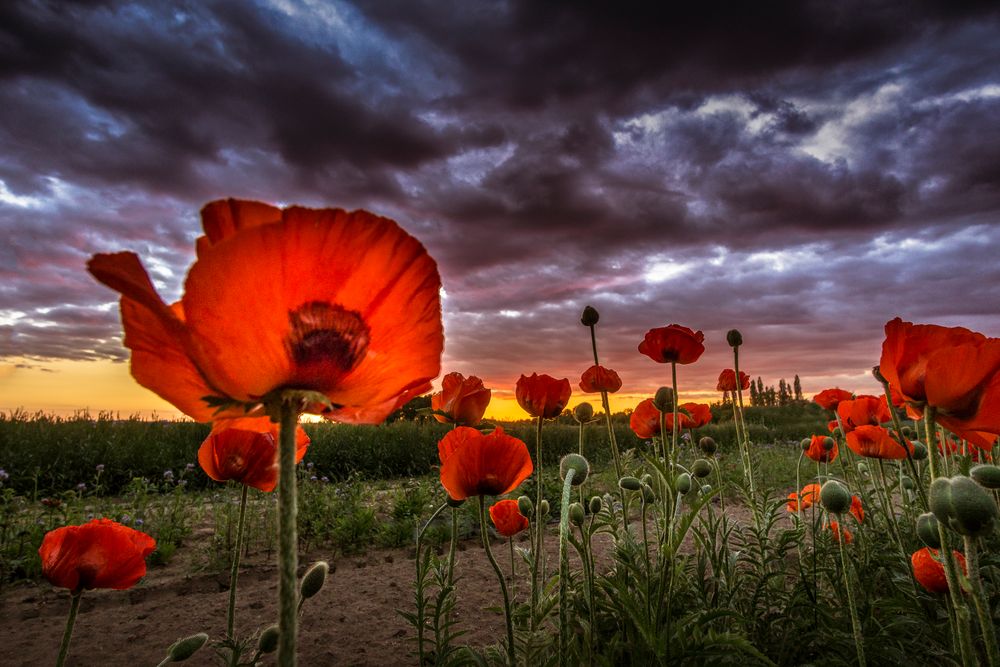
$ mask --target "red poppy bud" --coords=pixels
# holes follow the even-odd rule
[[[506,499],[493,504],[489,509],[490,516],[498,534],[505,537],[511,537],[521,532],[529,527],[529,520],[519,508],[519,502],[514,500]]]
[[[452,423],[468,426],[474,426],[480,423],[491,399],[491,390],[484,387],[482,380],[475,376],[465,377],[460,373],[454,372],[446,375],[442,382],[442,391],[431,395],[431,409],[445,414],[433,414],[436,420],[443,423]]]
[[[532,416],[547,419],[555,418],[560,415],[570,399],[571,389],[568,379],[557,379],[545,374],[540,375],[534,373],[529,377],[522,375],[516,384],[515,393],[517,401],[522,408]]]

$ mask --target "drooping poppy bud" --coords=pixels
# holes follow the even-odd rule
[[[936,549],[940,548],[940,537],[937,518],[932,512],[922,513],[917,519],[916,526],[916,533],[920,540],[928,547]]]
[[[663,386],[658,389],[655,394],[653,400],[653,405],[661,412],[672,412],[673,408],[673,402],[674,398],[672,388]]]
[[[596,496],[592,496],[589,502],[589,507],[590,513],[594,515],[598,514],[601,510],[603,506],[603,502],[600,496],[594,495]]]
[[[852,501],[852,496],[845,486],[836,480],[829,480],[821,486],[820,495],[820,500],[826,510],[837,515],[842,514],[850,509]]]
[[[698,446],[705,455],[710,456],[714,455],[718,448],[716,441],[709,436],[705,436],[699,439]]]
[[[709,476],[712,471],[712,465],[707,459],[696,459],[692,465],[692,472],[695,477],[702,478]]]
[[[571,486],[580,486],[587,478],[590,471],[589,463],[585,457],[575,453],[571,453],[563,457],[560,463],[560,472],[561,478],[565,480],[569,470],[574,470],[574,475],[571,482]]]
[[[678,493],[685,496],[692,488],[692,482],[691,475],[685,472],[678,475],[675,480],[675,487]]]
[[[303,576],[300,585],[300,593],[301,599],[308,599],[320,592],[324,585],[330,569],[329,564],[325,561],[318,561],[311,566]]]
[[[578,502],[572,502],[568,508],[569,518],[574,525],[580,526],[584,523],[585,517],[585,512],[583,506]]]

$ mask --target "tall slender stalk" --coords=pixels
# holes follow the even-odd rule
[[[485,500],[483,496],[478,496],[479,503],[481,532],[483,543],[488,559],[496,574],[500,584],[504,605],[507,636],[507,643],[508,663],[510,667],[514,667],[515,663],[514,654],[515,649],[513,635],[513,627],[509,595],[504,576],[492,552],[490,545],[486,520],[486,511]]]
[[[863,638],[856,608],[853,599],[853,595],[847,568],[847,561],[844,549],[844,543],[847,529],[843,527],[843,516],[839,516],[839,530],[837,540],[839,547],[844,583],[847,596],[858,660],[861,667],[865,667],[866,663],[863,645]]]
[[[279,635],[277,663],[280,667],[292,667],[296,666],[297,628],[297,567],[298,563],[297,526],[297,495],[295,469],[296,435],[299,413],[297,401],[285,399],[281,401],[279,437],[279,484],[278,493],[279,527],[279,579],[278,586],[279,608]]]
[[[417,611],[417,629],[418,637],[417,641],[418,647],[419,664],[424,665],[424,632],[425,624],[424,615],[423,590],[421,572],[421,555],[422,539],[426,530],[437,517],[448,505],[447,501],[439,507],[417,533],[416,539],[415,560],[417,577],[416,581],[417,589],[416,593],[418,598]]]
[[[71,597],[71,606],[59,652],[56,663],[56,667],[62,667],[68,654],[69,647],[72,636],[76,618],[79,610],[82,595],[82,591],[75,591]]]
[[[569,640],[568,621],[568,556],[566,546],[569,536],[569,509],[572,484],[576,471],[573,467],[566,470],[560,506],[560,520],[559,533],[560,537],[559,550],[559,634],[558,653],[560,667],[566,667]]]
[[[531,629],[536,630],[538,623],[537,617],[539,600],[539,570],[543,567],[544,555],[543,547],[544,525],[542,506],[542,489],[543,485],[542,468],[542,417],[538,416],[536,420],[536,500],[535,505],[536,519],[534,525],[534,540],[531,567]]]
[[[246,510],[248,494],[248,486],[244,484],[242,488],[236,538],[231,566],[229,600],[227,618],[227,638],[232,642],[231,667],[236,667],[239,661],[239,652],[236,647],[235,626],[235,611],[237,584],[241,554],[244,536]]]
[[[968,577],[972,590],[972,595],[985,645],[988,665],[994,667],[1000,663],[1000,656],[998,656],[998,650],[995,625],[992,621],[990,607],[985,597],[982,583],[979,572],[978,553],[977,549],[976,538],[965,535],[964,540],[965,554],[967,562]]]

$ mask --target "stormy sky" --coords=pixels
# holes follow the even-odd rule
[[[599,309],[598,341],[603,362],[621,372],[627,392],[651,392],[669,373],[635,351],[646,330],[674,322],[705,331],[707,353],[680,375],[689,389],[710,389],[730,359],[724,331],[737,326],[744,334],[743,366],[769,383],[799,374],[808,394],[832,385],[871,388],[868,370],[878,360],[883,324],[894,316],[1000,334],[1000,16],[996,2],[808,2],[730,3],[403,1],[114,2],[50,0],[0,3],[0,362],[26,371],[60,360],[125,361],[115,295],[89,277],[83,265],[92,253],[128,249],[139,253],[167,302],[179,298],[204,202],[230,196],[287,204],[365,208],[396,219],[427,246],[442,273],[447,342],[443,370],[478,374],[498,389],[510,389],[520,373],[545,372],[575,381],[590,362],[589,335],[578,320],[585,304]]]

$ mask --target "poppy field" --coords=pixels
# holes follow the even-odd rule
[[[440,374],[444,341],[438,268],[421,244],[392,221],[363,211],[319,210],[225,199],[202,209],[204,229],[179,302],[164,303],[135,253],[95,254],[86,267],[95,278],[121,295],[121,318],[134,378],[202,424],[177,425],[176,445],[146,459],[148,447],[131,437],[129,470],[111,471],[97,453],[59,444],[54,452],[78,461],[60,468],[17,448],[24,461],[3,471],[3,558],[6,580],[37,574],[68,594],[64,633],[53,653],[57,664],[90,664],[72,651],[78,612],[93,589],[134,590],[150,561],[167,562],[197,526],[214,525],[215,564],[226,580],[217,613],[227,621],[220,637],[196,627],[171,646],[148,646],[150,661],[294,665],[306,648],[298,639],[326,621],[313,614],[337,577],[337,558],[354,548],[403,547],[411,551],[412,577],[395,610],[406,623],[408,650],[395,654],[400,664],[592,665],[705,664],[1000,664],[997,635],[1000,606],[999,468],[993,463],[1000,425],[1000,340],[967,329],[886,319],[883,347],[870,351],[878,395],[831,387],[797,408],[803,421],[769,428],[756,421],[744,401],[754,349],[737,328],[714,341],[695,328],[653,321],[634,352],[662,371],[663,386],[633,407],[627,425],[614,423],[608,396],[628,387],[628,380],[600,362],[598,333],[616,325],[588,305],[564,335],[590,338],[593,357],[580,359],[580,376],[561,379],[526,368],[513,389],[526,421],[517,427],[482,420],[493,394],[479,377],[446,372],[425,416],[435,424],[373,426],[431,387]],[[273,619],[260,627],[242,626],[237,610],[248,544],[273,556]],[[719,369],[717,404],[685,401],[685,368],[700,361],[707,345],[729,349],[733,365]],[[357,450],[357,460],[382,461],[382,473],[350,469],[338,455]],[[425,475],[410,483],[377,488],[374,477]],[[0,426],[28,431],[38,422],[22,415]],[[342,424],[321,428],[300,423],[304,413]],[[462,571],[474,556],[485,581]],[[474,594],[484,601],[471,610],[462,599]],[[106,627],[106,646],[119,639]],[[132,428],[174,428],[153,423]]]

